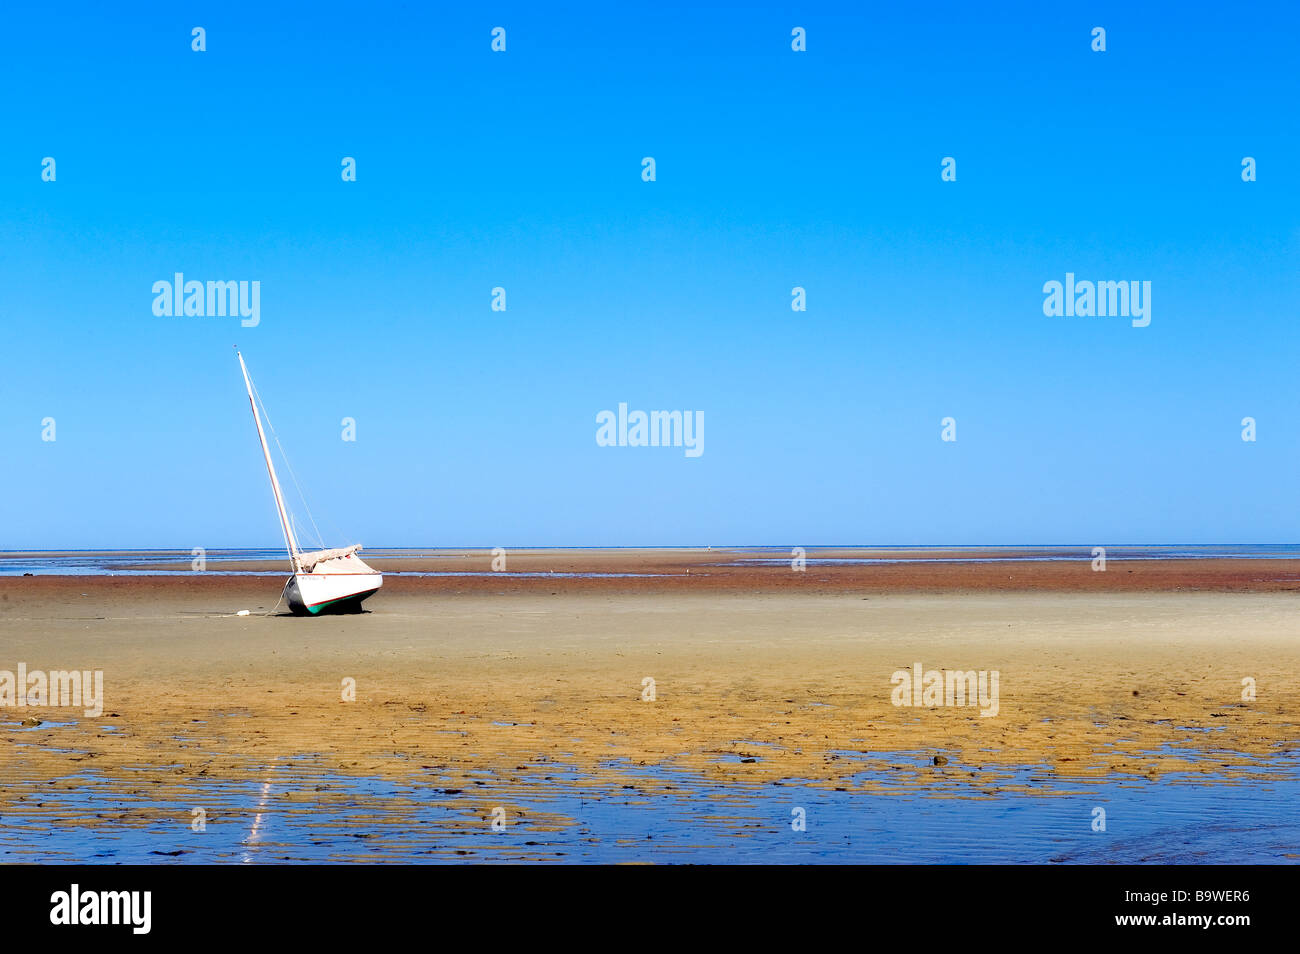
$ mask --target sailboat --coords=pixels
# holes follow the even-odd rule
[[[343,548],[304,552],[300,548],[285,506],[280,486],[270,453],[249,374],[242,355],[236,347],[236,352],[244,378],[282,529],[292,568],[292,577],[287,581],[283,596],[294,615],[319,615],[327,613],[359,612],[361,602],[376,592],[382,586],[382,574],[366,564],[356,555],[362,548],[359,543]]]

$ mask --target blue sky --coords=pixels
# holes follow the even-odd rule
[[[953,5],[770,4],[441,8],[381,2],[367,5],[159,4],[123,9],[84,4],[6,9],[0,34],[0,77],[7,92],[0,143],[0,315],[8,354],[0,399],[0,548],[276,546],[280,536],[231,344],[242,349],[327,542],[384,546],[1276,542],[1300,540],[1297,136],[1294,5],[1008,4],[994,12]],[[690,460],[677,448],[597,447],[595,415],[620,404],[704,412],[705,454]],[[1151,281],[1152,320],[1044,317],[1042,285],[1069,272],[1082,279]],[[180,271],[189,279],[260,281],[262,319],[154,316],[152,283]],[[356,157],[357,182],[340,180],[341,157]],[[507,29],[507,52],[490,51],[492,27]],[[792,27],[807,29],[807,52],[790,51]],[[942,157],[957,159],[957,182],[940,181]],[[791,312],[793,286],[807,288],[807,312]],[[957,442],[939,440],[943,417],[957,419]],[[1092,27],[1107,29],[1107,52],[1090,50]],[[1258,181],[1241,181],[1242,157],[1257,159]],[[1258,441],[1241,441],[1242,417],[1257,419]],[[507,311],[490,310],[492,287],[507,289]],[[190,50],[193,26],[206,28],[207,51]],[[357,420],[357,441],[340,440],[342,417]],[[57,181],[40,180],[44,156],[56,158]],[[657,181],[641,181],[643,156],[655,157]],[[41,441],[43,418],[55,418],[57,440]]]

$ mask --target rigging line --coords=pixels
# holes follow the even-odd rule
[[[275,614],[284,599],[284,591],[282,590],[280,598],[274,608],[270,612],[260,615],[266,616],[270,616]]]
[[[280,443],[278,437],[263,404],[263,413],[283,460],[311,522],[320,550],[326,550],[327,546],[318,528],[309,505],[296,477],[291,464]],[[356,539],[343,531],[334,520],[330,519],[329,524],[334,527],[338,541],[344,541]],[[254,383],[253,388],[259,404],[263,402]],[[296,531],[296,518],[290,513],[290,520],[295,522]]]
[[[287,455],[284,451],[257,387],[254,383],[252,386],[254,394],[266,420],[267,426],[271,433],[300,498],[303,506],[307,513],[321,549],[326,549],[310,507],[303,492]]]
[[[327,517],[328,521],[331,526],[333,526],[337,536],[336,538],[341,542],[349,541],[350,540],[355,541],[356,538],[344,533],[336,522],[331,517]]]
[[[299,535],[299,528],[297,524],[296,517],[291,510],[290,515],[290,520],[294,528],[295,535]],[[320,535],[318,531],[316,535],[320,549],[326,549]],[[306,506],[305,501],[304,502],[304,506]]]
[[[322,550],[326,549],[323,539],[318,530],[315,531],[315,532],[319,547]],[[291,512],[290,518],[293,523],[295,528],[295,532],[297,532],[297,527],[296,518]],[[315,526],[313,521],[313,523],[313,529]],[[304,502],[304,506],[306,506],[305,501]]]

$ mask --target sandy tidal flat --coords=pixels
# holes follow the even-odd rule
[[[394,780],[428,779],[464,825],[480,825],[492,806],[522,804],[547,777],[576,772],[616,791],[628,785],[649,798],[675,788],[666,769],[730,787],[798,783],[833,790],[881,791],[898,786],[980,798],[1018,791],[1026,769],[1064,786],[1090,779],[1155,779],[1181,773],[1246,781],[1272,775],[1297,752],[1300,613],[1290,592],[878,592],[868,587],[732,589],[629,586],[613,588],[502,580],[500,590],[445,590],[391,577],[363,615],[304,619],[270,615],[281,583],[269,578],[95,578],[0,578],[0,669],[93,669],[105,672],[105,710],[97,719],[69,710],[0,709],[0,825],[25,817],[48,792],[106,780],[115,790],[147,792],[149,805],[200,803],[211,782],[259,784],[273,768],[309,759],[330,774]],[[919,663],[925,668],[998,671],[998,715],[982,718],[978,706],[922,708],[893,705],[891,675]],[[541,831],[573,822],[559,816],[529,819]],[[47,725],[25,730],[17,723],[33,715]],[[355,680],[355,701],[343,701],[345,680]],[[1253,680],[1255,700],[1243,700],[1243,679]]]

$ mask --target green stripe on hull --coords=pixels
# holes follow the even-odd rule
[[[351,600],[356,600],[359,602],[378,591],[372,590],[361,594],[356,594],[307,607],[308,612],[313,615],[318,615],[321,610],[333,605]]]

